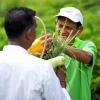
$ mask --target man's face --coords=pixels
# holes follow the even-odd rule
[[[23,41],[24,47],[27,49],[31,46],[36,37],[36,32],[35,31],[36,27],[37,26],[33,25],[28,27],[27,28],[24,33],[24,37],[22,41]]]
[[[62,42],[66,40],[70,33],[73,32],[72,35],[75,35],[76,34],[78,29],[76,25],[77,24],[72,21],[64,17],[59,17],[61,18],[58,18],[56,23],[56,27],[60,41],[62,41]]]

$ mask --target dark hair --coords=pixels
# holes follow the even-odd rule
[[[24,7],[15,7],[11,9],[10,9],[7,14],[6,13],[4,25],[7,36],[11,38],[11,37],[15,38],[20,36],[21,34],[26,28],[35,24],[35,20],[34,15],[35,17],[36,12],[28,8]]]
[[[76,25],[77,29],[78,28],[83,25],[79,22],[77,22]]]

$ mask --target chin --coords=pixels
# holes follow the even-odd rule
[[[59,40],[62,42],[63,42],[67,39],[60,38]]]
[[[62,37],[59,37],[59,39],[62,43],[63,42],[68,38],[64,36],[65,37],[60,36]]]

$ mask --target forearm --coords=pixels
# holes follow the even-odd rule
[[[71,57],[72,58],[73,58],[79,61],[84,63],[89,64],[92,58],[92,54],[83,50],[76,48],[70,47],[72,46],[67,46],[67,48],[65,52],[64,53]]]

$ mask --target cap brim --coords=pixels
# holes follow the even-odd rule
[[[59,15],[55,15],[55,17],[59,17],[60,16],[65,17],[73,21],[74,22],[79,22],[79,20],[77,20],[74,16],[61,14],[57,14]]]

